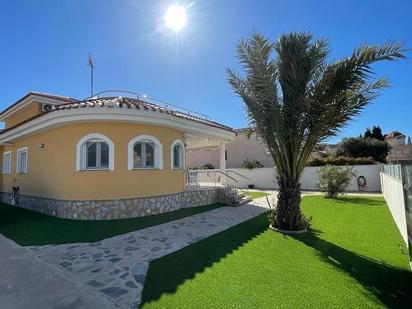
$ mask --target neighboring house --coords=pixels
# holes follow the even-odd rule
[[[398,131],[394,131],[384,136],[386,142],[391,146],[391,150],[386,159],[390,163],[405,162],[412,162],[412,145],[410,137],[407,139],[405,135]]]
[[[88,219],[121,218],[162,212],[203,203],[215,202],[216,194],[205,191],[197,194],[186,191],[186,151],[194,147],[211,146],[220,147],[220,162],[225,169],[224,157],[225,145],[233,140],[235,133],[231,128],[212,121],[170,109],[139,99],[116,97],[94,98],[80,101],[67,97],[31,92],[0,113],[0,121],[4,122],[5,128],[0,134],[0,148],[3,172],[0,178],[2,201],[61,217]]]
[[[227,168],[240,168],[243,162],[247,159],[255,159],[261,162],[264,167],[274,167],[273,159],[266,149],[264,145],[257,137],[255,133],[248,135],[248,128],[235,130],[237,135],[232,142],[226,145],[226,153],[225,155]],[[187,164],[190,169],[196,167],[200,168],[206,164],[212,164],[215,168],[219,168],[219,149],[216,147],[197,147],[199,148],[194,148],[187,151]]]
[[[236,136],[232,142],[226,145],[226,153],[225,155],[227,168],[241,168],[243,162],[248,159],[256,159],[265,167],[274,167],[274,161],[264,145],[254,133],[249,136],[249,131],[248,127],[243,129],[236,129]],[[193,148],[187,151],[187,164],[189,168],[201,168],[207,164],[212,164],[215,168],[219,168],[219,150],[216,146],[203,147]],[[310,159],[317,157],[323,157],[336,148],[336,145],[329,145],[323,144],[316,147],[316,149],[311,154]]]

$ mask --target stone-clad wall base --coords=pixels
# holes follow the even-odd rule
[[[19,195],[19,207],[25,208],[61,218],[85,220],[95,220],[116,219],[138,217],[168,212],[184,208],[202,206],[217,203],[227,203],[226,192],[223,188],[211,188],[186,191],[178,193],[152,197],[112,200],[76,201],[52,199],[23,195]],[[1,201],[10,204],[10,195],[7,193],[1,193]]]

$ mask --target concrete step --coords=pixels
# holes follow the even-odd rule
[[[246,196],[246,193],[244,192],[239,191],[239,193],[237,195],[238,199],[240,199]]]
[[[235,207],[247,204],[251,202],[253,200],[248,197],[247,192],[241,191],[239,190],[237,193],[233,192],[228,193],[233,197],[235,197],[235,199],[237,202],[237,203],[230,205],[234,207]]]
[[[245,197],[244,197],[240,199],[239,200],[239,206],[245,205],[251,202],[253,199]]]

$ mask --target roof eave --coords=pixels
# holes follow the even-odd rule
[[[30,103],[34,101],[47,104],[58,104],[71,102],[76,100],[75,99],[67,97],[60,96],[43,93],[37,92],[30,92],[0,112],[0,121],[4,121],[4,119],[12,115],[20,109],[24,107]]]

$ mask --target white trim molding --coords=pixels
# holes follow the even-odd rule
[[[110,122],[135,123],[155,125],[172,128],[198,137],[219,142],[229,143],[235,138],[235,133],[224,129],[215,127],[202,123],[177,117],[173,115],[142,109],[131,109],[111,107],[102,107],[100,108],[89,107],[80,109],[70,109],[51,112],[14,128],[1,134],[0,135],[0,144],[4,144],[15,141],[17,139],[30,134],[42,132],[53,128],[66,125],[70,123],[99,122]]]
[[[26,174],[28,171],[28,147],[26,146],[27,147],[22,147],[17,149],[17,151],[16,172],[18,174]],[[23,167],[21,165],[21,158],[20,158],[22,153],[25,153],[26,155],[25,159],[25,163]]]
[[[176,170],[185,169],[186,162],[185,159],[185,146],[183,142],[181,140],[177,139],[171,144],[170,151],[170,156],[171,166],[171,170]],[[174,146],[176,145],[180,145],[182,153],[181,152],[181,157],[179,157],[179,164],[180,166],[178,168],[174,167]]]
[[[150,135],[139,135],[131,140],[128,144],[128,170],[141,169],[146,169],[144,168],[135,168],[134,165],[134,145],[139,142],[151,142],[155,145],[154,154],[154,168],[157,169],[163,169],[163,147],[160,141],[156,138]]]
[[[2,170],[2,174],[6,175],[7,174],[11,174],[12,156],[12,152],[10,151],[8,151],[3,153],[3,161]],[[5,157],[8,156],[9,156],[8,162],[8,166],[6,168],[5,163]]]
[[[76,171],[91,171],[94,169],[86,169],[86,150],[85,146],[87,142],[93,140],[97,140],[102,141],[107,143],[109,147],[109,167],[107,168],[95,169],[98,170],[107,170],[114,171],[114,144],[109,138],[104,135],[97,133],[91,133],[81,138],[77,144],[76,149]]]

